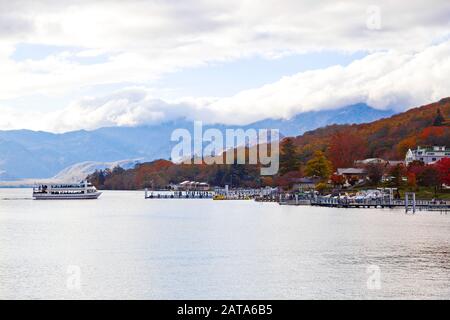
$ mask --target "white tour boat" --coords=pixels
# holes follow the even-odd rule
[[[85,181],[83,181],[77,184],[48,184],[38,185],[33,187],[33,198],[37,200],[70,199],[97,199],[101,194],[92,184]]]

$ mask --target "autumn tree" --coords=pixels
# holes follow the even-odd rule
[[[383,176],[385,169],[384,164],[370,163],[366,165],[366,167],[367,175],[372,184],[378,184],[381,180]]]
[[[441,183],[446,184],[444,185],[450,186],[450,158],[443,158],[435,164],[435,166],[437,169],[439,173]]]
[[[364,139],[355,133],[348,132],[344,131],[339,131],[331,136],[327,154],[333,165],[335,169],[340,168],[349,167],[353,166],[355,160],[364,159],[367,153],[367,141],[364,141]]]
[[[415,161],[410,162],[407,167],[407,173],[408,185],[413,189],[417,187],[417,178],[422,172],[425,167],[425,165],[423,161],[417,160],[413,160]]]
[[[437,188],[441,183],[440,177],[440,173],[436,166],[430,165],[426,165],[418,177],[419,183],[420,185],[429,187],[433,187]]]
[[[106,177],[105,176],[105,172],[102,170],[95,170],[95,172],[91,174],[87,177],[87,181],[88,181],[94,185],[95,187],[100,189],[103,188],[105,181]]]
[[[263,176],[265,177],[261,177],[261,184],[263,187],[268,186],[273,187],[274,185],[273,177],[271,176]]]
[[[320,183],[316,184],[315,189],[317,191],[321,194],[325,194],[324,193],[327,189],[328,188],[326,184],[327,183],[322,182],[318,182]]]
[[[336,187],[342,187],[345,183],[346,180],[344,176],[343,175],[333,174],[330,178],[332,184]]]
[[[291,189],[301,176],[301,175],[300,171],[291,171],[283,175],[275,177],[275,181],[276,185],[282,187],[287,190],[287,189]]]
[[[416,174],[413,172],[408,172],[407,175],[407,182],[409,187],[414,190],[417,188],[417,181]]]
[[[405,157],[406,152],[410,149],[414,149],[417,144],[416,138],[414,137],[409,137],[400,141],[397,145],[397,153],[399,157]]]
[[[425,145],[448,145],[450,142],[450,128],[442,126],[438,127],[437,126],[433,126],[431,127],[427,127],[423,129],[419,136],[419,140],[420,144]]]
[[[332,171],[332,166],[330,161],[325,157],[324,153],[320,151],[316,151],[313,158],[307,162],[305,170],[305,173],[309,176],[322,178],[320,179],[324,180],[328,179]]]
[[[292,138],[288,138],[283,141],[281,146],[280,163],[280,174],[283,175],[289,172],[294,171],[300,171],[300,162],[294,141]]]
[[[397,165],[392,167],[389,171],[389,173],[393,178],[392,182],[393,182],[394,185],[398,187],[399,186],[402,184],[403,178],[404,177],[406,173],[406,169],[404,165],[402,164],[397,164]]]

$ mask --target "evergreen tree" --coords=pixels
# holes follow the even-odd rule
[[[324,180],[328,179],[332,171],[332,166],[330,161],[325,157],[324,153],[320,151],[316,151],[313,158],[307,162],[305,170],[305,173],[309,176],[314,177],[318,177]]]
[[[280,174],[283,175],[289,172],[294,171],[300,171],[300,159],[295,146],[292,138],[287,138],[282,144],[281,148],[280,161]]]
[[[441,111],[438,107],[437,112],[437,114],[434,120],[433,125],[434,126],[440,126],[444,123],[445,119],[442,115],[441,112]]]

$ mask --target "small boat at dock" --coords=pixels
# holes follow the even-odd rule
[[[86,181],[81,182],[76,184],[49,184],[35,185],[33,188],[33,199],[38,200],[70,200],[97,199],[101,194],[92,184]]]

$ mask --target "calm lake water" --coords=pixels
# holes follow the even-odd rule
[[[376,209],[334,209],[311,207],[295,207],[249,201],[175,200],[145,200],[143,192],[112,191],[104,193],[98,200],[46,201],[31,201],[31,189],[0,189],[0,299],[49,298],[101,299],[105,298],[142,299],[334,299],[426,298],[450,299],[450,215],[420,212],[415,215],[405,215],[402,210]]]

